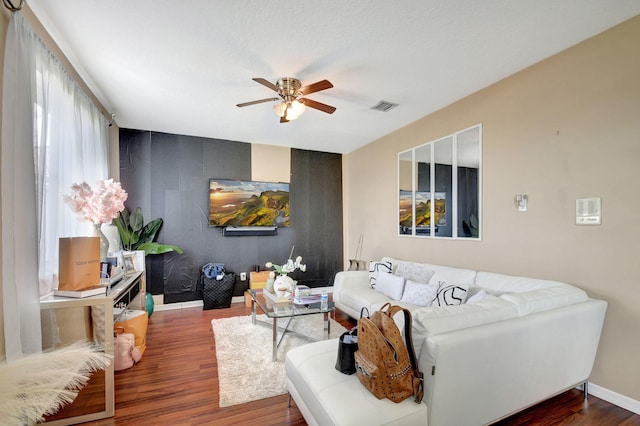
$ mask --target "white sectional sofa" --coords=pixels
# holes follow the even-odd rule
[[[371,287],[372,274],[365,271],[347,271],[338,273],[334,283],[333,298],[338,309],[357,319],[363,306],[372,312],[388,301],[411,309],[413,316],[413,339],[419,366],[425,377],[425,393],[422,405],[407,400],[400,404],[377,399],[361,386],[356,376],[343,375],[334,369],[337,350],[337,339],[305,345],[289,352],[286,363],[289,391],[309,425],[344,425],[420,424],[432,426],[456,426],[488,424],[578,385],[588,381],[596,354],[607,305],[605,301],[591,299],[581,289],[565,283],[427,264],[420,264],[385,258],[392,266],[391,277],[377,275],[376,289]],[[453,299],[464,299],[466,304],[423,307],[425,297],[441,297],[433,291],[451,285],[457,287]],[[389,281],[403,290],[389,286]],[[392,299],[382,291],[393,295],[397,300]]]

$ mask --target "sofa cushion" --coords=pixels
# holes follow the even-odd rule
[[[405,279],[420,283],[429,283],[432,277],[435,273],[435,271],[427,266],[418,263],[410,262],[399,262],[395,269],[394,274],[404,277]]]
[[[380,305],[380,306],[389,301],[388,297],[382,293],[373,290],[367,285],[365,280],[365,285],[350,285],[348,291],[342,291],[340,295],[340,303],[349,307],[356,312],[360,312],[364,306],[372,312],[372,305]]]
[[[391,274],[383,273],[379,273],[376,281],[375,290],[381,293],[394,300],[400,300],[403,294],[405,283],[405,278]]]
[[[517,308],[520,316],[528,315],[537,312],[541,312],[576,303],[584,302],[589,298],[584,291],[578,288],[562,282],[486,272],[478,272],[476,279],[476,285],[493,294],[503,293],[500,298],[514,304]]]
[[[448,284],[445,282],[440,282],[438,286],[436,294],[433,300],[433,306],[450,306],[459,305],[465,302],[469,288],[469,284]]]
[[[469,293],[466,301],[465,302],[466,304],[470,304],[479,302],[485,299],[496,298],[498,297],[494,295],[489,293],[485,290],[481,289],[477,291],[472,293],[471,290]]]
[[[505,293],[520,293],[566,284],[556,281],[539,279],[487,272],[478,272],[475,281],[475,285],[482,288],[495,295]]]
[[[383,261],[373,261],[369,263],[369,280],[371,288],[375,288],[377,279],[380,274],[391,274],[393,271],[393,266],[391,261],[381,260]]]
[[[286,355],[285,366],[289,391],[300,408],[308,424],[333,425],[426,425],[428,421],[428,410],[425,403],[416,404],[411,397],[399,403],[395,403],[387,399],[378,399],[361,384],[356,375],[345,375],[334,369],[338,344],[338,338],[307,344],[290,350]]]
[[[499,297],[513,303],[517,308],[520,316],[528,315],[532,313],[542,312],[573,304],[580,303],[589,299],[587,295],[583,290],[564,284],[527,292],[517,293],[506,293]]]
[[[440,334],[462,329],[500,321],[518,316],[518,310],[514,304],[500,298],[482,300],[477,303],[452,306],[433,306],[426,308],[419,308],[412,311],[414,335],[414,344],[417,350],[419,348],[416,338]]]
[[[438,287],[439,286],[422,282],[417,282],[407,279],[405,282],[404,292],[400,301],[423,307],[430,307],[437,293]]]
[[[476,279],[476,271],[472,270],[425,263],[419,263],[420,266],[426,269],[429,269],[435,271],[429,282],[432,283],[437,283],[441,281],[449,283],[464,284],[473,285]],[[411,263],[387,257],[383,257],[383,261],[391,262],[395,272],[401,263]]]

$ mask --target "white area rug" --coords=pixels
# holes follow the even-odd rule
[[[284,365],[285,354],[292,348],[323,338],[323,314],[295,317],[289,328],[305,336],[309,336],[312,340],[303,338],[295,334],[286,333],[278,349],[277,362],[272,362],[272,320],[263,315],[258,315],[257,319],[269,323],[269,325],[251,323],[251,316],[244,316],[211,320],[216,347],[220,394],[220,408],[283,394],[287,393]],[[330,318],[331,338],[338,337],[346,330],[339,324]],[[280,319],[282,325],[286,324],[285,319]]]

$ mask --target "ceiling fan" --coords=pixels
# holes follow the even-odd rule
[[[274,110],[280,118],[280,122],[283,123],[296,119],[304,112],[306,106],[315,109],[331,114],[337,109],[335,107],[305,98],[306,95],[328,89],[333,87],[332,83],[327,80],[322,80],[306,86],[302,86],[300,80],[290,77],[279,78],[275,84],[274,84],[263,78],[253,78],[253,80],[271,89],[277,93],[279,97],[275,97],[258,100],[237,104],[238,108],[266,102],[281,101],[274,106]]]

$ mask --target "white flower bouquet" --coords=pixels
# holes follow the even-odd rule
[[[268,262],[264,265],[268,268],[272,268],[276,271],[271,271],[269,275],[269,279],[275,279],[274,286],[274,290],[278,297],[289,297],[292,293],[296,282],[290,277],[287,275],[299,269],[300,271],[305,272],[306,270],[306,265],[302,263],[302,256],[297,256],[294,262],[292,258],[294,248],[292,248],[289,258],[284,264],[280,265],[274,264],[272,262]],[[276,278],[275,272],[279,274]]]

